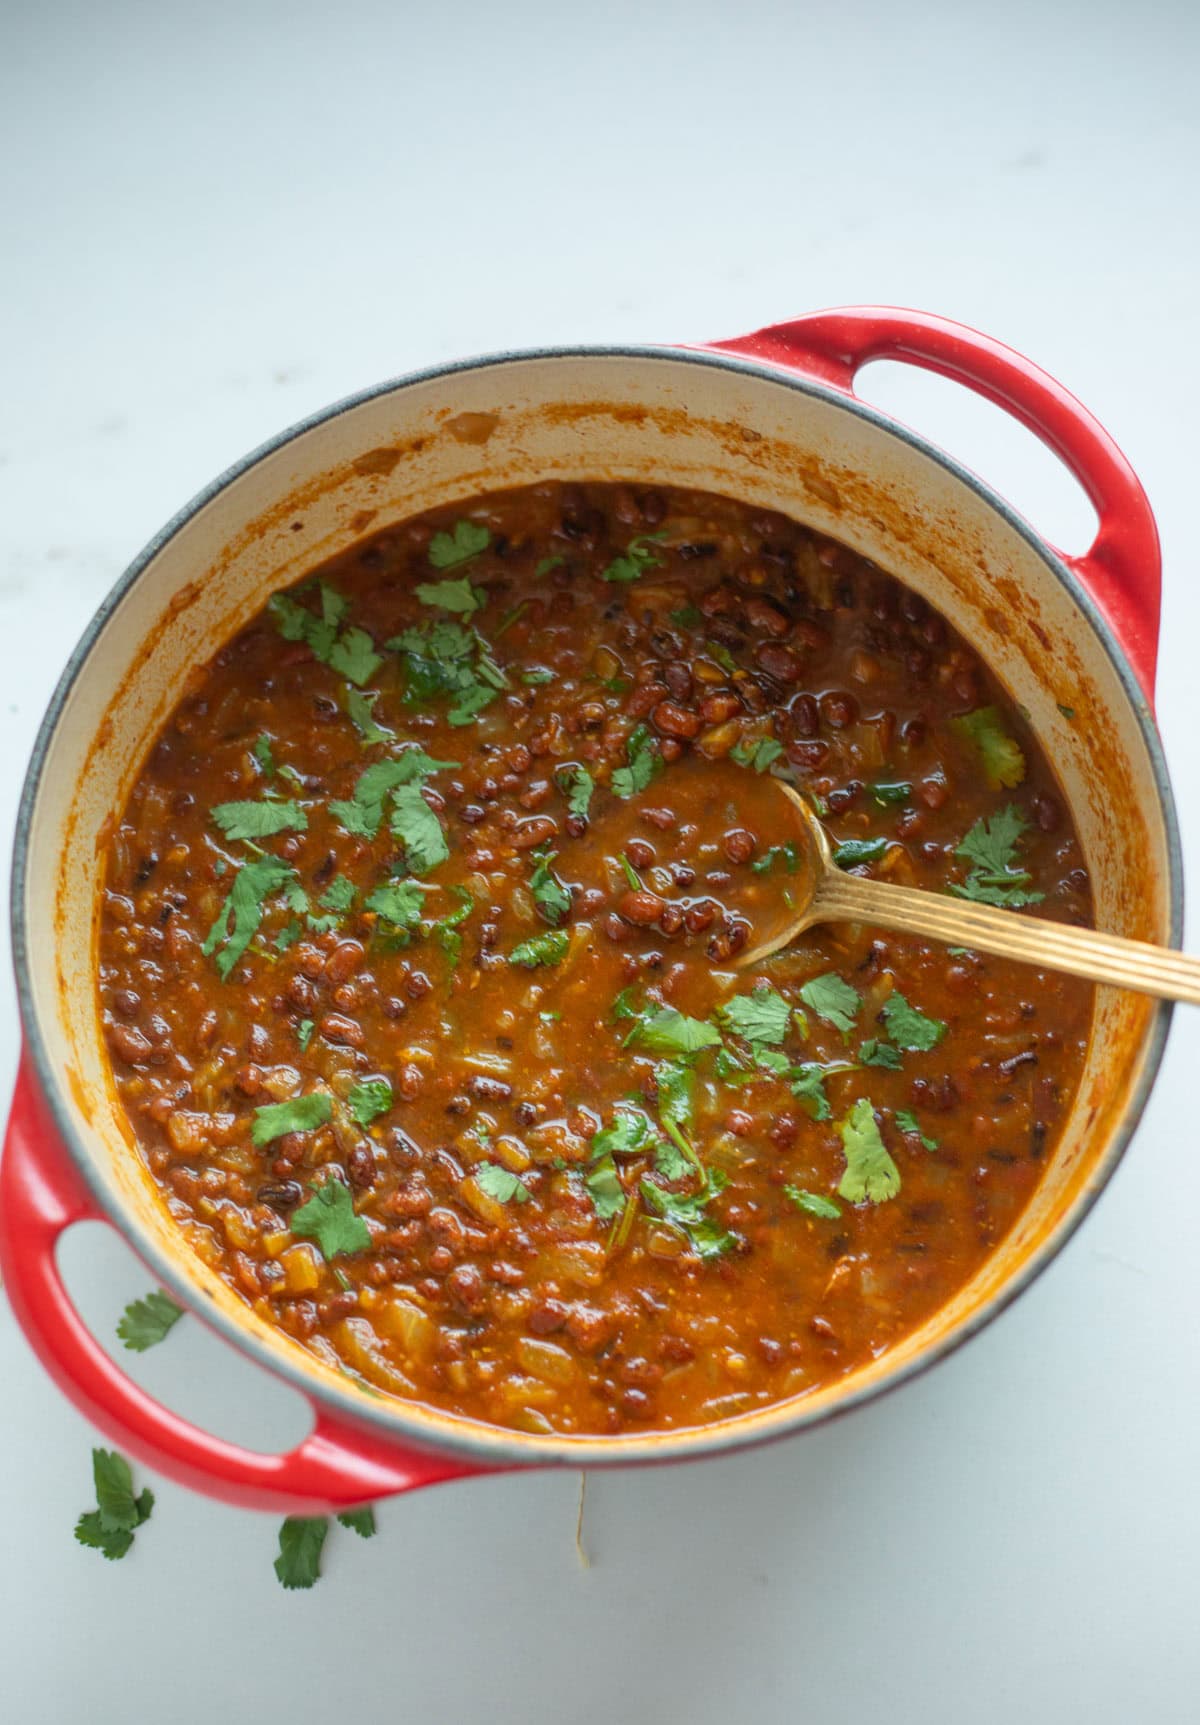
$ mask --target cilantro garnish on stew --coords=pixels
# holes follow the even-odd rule
[[[467,519],[459,519],[450,532],[438,531],[432,536],[428,550],[428,559],[433,568],[444,569],[458,566],[476,557],[486,549],[490,542],[490,532],[485,526]]]
[[[973,865],[964,882],[950,882],[946,889],[952,895],[1002,907],[1017,908],[1041,902],[1045,895],[1041,891],[1031,890],[1032,876],[1015,862],[1017,846],[1029,825],[1014,804],[1008,804],[990,818],[980,817],[956,849],[955,854]]]
[[[994,789],[1006,788],[1013,789],[1023,781],[1026,775],[1026,762],[1021,748],[1004,729],[1000,714],[994,706],[989,706],[952,720],[953,729],[977,746],[989,785]]]
[[[638,724],[630,735],[626,747],[626,765],[615,770],[612,775],[612,788],[617,796],[627,799],[644,790],[663,769],[665,765],[646,724]]]
[[[862,995],[835,973],[827,973],[805,983],[800,990],[802,1000],[818,1017],[831,1024],[848,1037],[862,1003]]]
[[[213,955],[221,978],[226,980],[250,944],[262,921],[266,900],[294,878],[294,871],[287,865],[268,855],[243,864],[236,875],[232,888],[200,949],[205,957]]]
[[[312,1198],[293,1212],[290,1225],[293,1234],[313,1238],[327,1262],[340,1253],[351,1254],[364,1250],[370,1245],[370,1232],[364,1220],[355,1213],[350,1190],[336,1177],[328,1176],[322,1184],[310,1187]]]
[[[852,1204],[864,1202],[881,1203],[898,1195],[901,1183],[899,1171],[883,1143],[871,1102],[866,1098],[859,1098],[838,1127],[845,1155],[846,1168],[838,1187],[839,1195]]]
[[[655,543],[664,536],[658,533],[639,536],[629,542],[624,553],[612,560],[602,572],[602,577],[605,581],[623,584],[634,582],[649,570],[661,566],[662,559],[656,554]]]

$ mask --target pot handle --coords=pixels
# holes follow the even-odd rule
[[[147,1395],[101,1348],[72,1305],[58,1270],[55,1247],[66,1229],[83,1220],[108,1220],[69,1159],[37,1095],[36,1081],[24,1061],[19,1073],[0,1166],[0,1271],[15,1315],[39,1359],[76,1407],[117,1445],[154,1470],[186,1486],[244,1507],[298,1514],[337,1510],[482,1470],[415,1449],[400,1449],[314,1404],[315,1424],[298,1447],[283,1455],[262,1454],[209,1435]]]
[[[1110,621],[1149,701],[1153,698],[1160,615],[1161,557],[1155,521],[1142,485],[1116,443],[1083,405],[1049,374],[1009,347],[969,327],[932,314],[899,308],[856,306],[814,313],[730,340],[713,343],[710,347],[798,371],[852,395],[855,375],[870,360],[885,358],[909,363],[953,379],[1009,412],[1057,454],[1084,489],[1100,517],[1098,532],[1089,550],[1079,558],[1056,552],[1080,580]]]

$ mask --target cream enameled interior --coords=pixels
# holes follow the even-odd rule
[[[788,512],[842,539],[913,585],[983,652],[1030,714],[1069,795],[1092,869],[1099,925],[1136,936],[1169,937],[1167,842],[1151,765],[1131,703],[1087,619],[1027,541],[969,487],[907,442],[839,405],[756,373],[685,357],[592,355],[505,361],[400,386],[324,421],[265,457],[223,489],[168,540],[113,611],[74,683],[44,762],[28,856],[25,945],[39,1033],[61,1083],[58,1103],[91,1179],[127,1232],[171,1283],[210,1305],[242,1342],[378,1425],[501,1454],[579,1459],[578,1444],[495,1433],[364,1394],[262,1324],[183,1247],[142,1172],[115,1110],[96,1019],[93,983],[94,897],[104,824],[120,805],[150,740],[182,690],[187,674],[262,605],[269,593],[351,538],[460,495],[546,477],[638,479],[711,488]],[[963,1294],[905,1343],[864,1373],[810,1398],[715,1430],[587,1445],[609,1457],[700,1449],[796,1424],[898,1372],[955,1328],[973,1322],[1025,1263],[1046,1246],[1115,1152],[1115,1137],[1141,1077],[1157,1009],[1139,997],[1103,990],[1080,1099],[1045,1182],[1021,1224]]]

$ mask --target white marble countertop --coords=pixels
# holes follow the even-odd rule
[[[1188,4],[845,2],[826,9],[756,0],[657,5],[301,4],[46,4],[0,17],[1,270],[0,275],[0,815],[10,829],[24,762],[43,706],[77,633],[126,562],[186,497],[257,441],[335,397],[410,367],[463,353],[565,340],[704,340],[824,305],[869,300],[930,307],[1003,337],[1057,374],[1108,423],[1144,478],[1161,520],[1166,571],[1159,705],[1193,879],[1200,848],[1195,517],[1197,66],[1200,14]],[[993,1328],[930,1376],[847,1420],[770,1450],[691,1468],[592,1476],[586,1523],[591,1570],[575,1559],[575,1480],[532,1474],[445,1486],[384,1505],[377,1540],[331,1539],[319,1588],[285,1595],[271,1574],[276,1519],[216,1506],[155,1479],[159,1505],[128,1560],[110,1567],[71,1540],[73,1519],[90,1502],[89,1431],[37,1365],[0,1302],[1,1714],[24,1725],[266,1718],[304,1725],[381,1709],[399,1719],[791,1724],[1007,1725],[1007,1721],[1182,1724],[1197,1718],[1200,1333],[1196,1318],[1195,1061],[1200,1019],[1180,1012],[1161,1077],[1132,1151],[1096,1212],[1051,1271]],[[1089,515],[1070,480],[1021,432],[950,386],[880,368],[866,390],[972,463],[1068,549],[1083,549]],[[145,1384],[215,1430],[268,1448],[295,1440],[305,1416],[295,1397],[187,1324],[132,1368]],[[116,1237],[96,1226],[70,1236],[62,1256],[82,1311],[103,1333],[148,1280]],[[0,1072],[13,1072],[19,1029],[8,983],[0,1007]]]

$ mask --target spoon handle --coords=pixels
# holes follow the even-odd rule
[[[1144,942],[935,894],[831,871],[821,881],[806,922],[860,921],[904,932],[917,933],[945,943],[984,951],[1036,966],[1169,999],[1200,1004],[1200,958]]]

